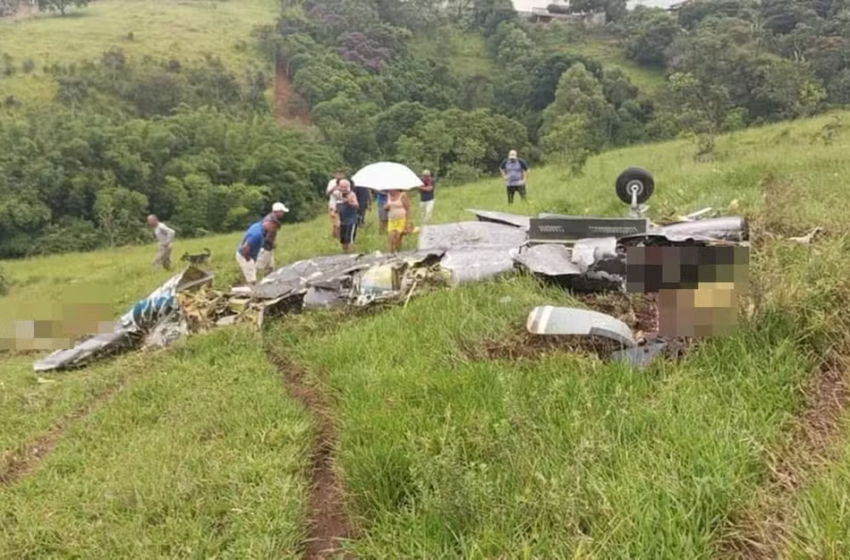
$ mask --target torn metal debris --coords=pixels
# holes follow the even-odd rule
[[[260,328],[270,319],[305,309],[368,305],[406,301],[430,287],[455,285],[490,279],[520,269],[574,291],[626,292],[626,246],[694,244],[745,244],[749,235],[746,220],[735,215],[697,220],[711,209],[691,213],[675,224],[655,225],[640,216],[655,185],[647,171],[632,167],[618,178],[617,195],[630,205],[630,218],[571,216],[547,213],[535,217],[471,209],[478,221],[421,226],[417,250],[395,254],[372,253],[323,256],[292,262],[273,272],[252,288],[242,287],[224,293],[211,289],[212,273],[191,265],[138,303],[121,317],[113,332],[90,337],[69,349],[57,351],[36,362],[35,371],[58,370],[82,365],[96,358],[136,348],[168,346],[185,334],[238,323],[248,323]],[[527,329],[538,334],[596,334],[617,341],[626,348],[619,357],[639,366],[665,348],[663,339],[638,351],[634,336],[624,322],[593,311],[546,306],[532,310]]]
[[[126,313],[117,322],[112,333],[98,334],[82,341],[70,349],[58,350],[39,360],[34,365],[34,370],[39,372],[64,369],[81,366],[94,359],[140,347],[161,347],[169,345],[181,334],[188,332],[188,327],[177,303],[179,294],[210,284],[213,278],[212,272],[191,266],[174,276],[144,299],[139,301]]]
[[[527,321],[527,329],[530,333],[538,335],[570,335],[601,336],[615,341],[627,348],[636,347],[637,343],[631,330],[625,323],[609,315],[585,309],[548,306],[535,307],[529,314]]]
[[[475,214],[479,221],[486,222],[491,222],[516,227],[526,231],[529,229],[531,219],[529,216],[500,212],[489,211],[473,209],[467,209],[466,211]]]

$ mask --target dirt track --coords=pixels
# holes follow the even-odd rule
[[[310,560],[334,557],[354,558],[339,548],[340,541],[349,538],[351,531],[345,512],[342,485],[333,468],[333,457],[336,439],[336,431],[330,412],[328,400],[321,390],[304,382],[302,371],[294,362],[280,352],[266,345],[266,350],[270,360],[279,370],[288,393],[304,405],[313,416],[315,424],[312,446],[312,456],[309,477],[309,495],[308,540],[305,544],[304,558]]]
[[[9,451],[0,456],[0,487],[14,484],[22,477],[34,471],[39,462],[51,451],[62,436],[72,424],[82,418],[87,416],[125,387],[129,378],[125,378],[111,385],[93,399],[75,410],[63,416],[46,432],[14,450]]]

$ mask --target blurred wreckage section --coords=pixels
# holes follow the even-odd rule
[[[653,190],[643,191],[642,198],[628,188],[620,175],[617,194],[624,201],[630,192],[631,210],[629,218],[604,218],[542,214],[536,218],[506,213],[470,210],[479,220],[422,226],[417,250],[393,254],[380,253],[324,256],[290,263],[269,275],[251,289],[246,287],[224,292],[212,288],[213,273],[193,264],[138,302],[120,318],[112,333],[93,335],[69,349],[59,350],[34,363],[35,371],[59,370],[82,366],[94,360],[139,348],[167,347],[182,336],[236,323],[248,323],[259,329],[276,317],[313,308],[405,303],[414,295],[438,288],[485,280],[518,270],[576,293],[609,293],[626,296],[626,248],[641,246],[748,246],[747,220],[734,216],[699,219],[712,212],[709,208],[680,218],[676,223],[658,226],[639,216],[646,208],[639,206]],[[684,341],[644,335],[618,318],[587,309],[541,306],[530,311],[526,330],[533,335],[572,335],[601,337],[617,343],[618,349],[609,357],[642,367],[655,357],[681,349]]]

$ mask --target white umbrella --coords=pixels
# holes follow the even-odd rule
[[[352,176],[352,181],[356,186],[365,187],[378,191],[399,190],[411,190],[423,185],[421,178],[405,165],[393,162],[379,162],[365,166]]]

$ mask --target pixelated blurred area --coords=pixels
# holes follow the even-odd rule
[[[98,303],[73,303],[60,306],[48,307],[40,306],[39,310],[28,313],[29,317],[6,318],[0,319],[0,350],[11,351],[37,351],[65,349],[72,347],[77,341],[94,335],[112,332],[115,325],[112,306]]]
[[[627,291],[631,293],[657,294],[658,318],[658,335],[665,337],[703,338],[730,334],[737,325],[739,298],[749,292],[749,250],[746,246],[720,246],[628,247],[626,255]]]

